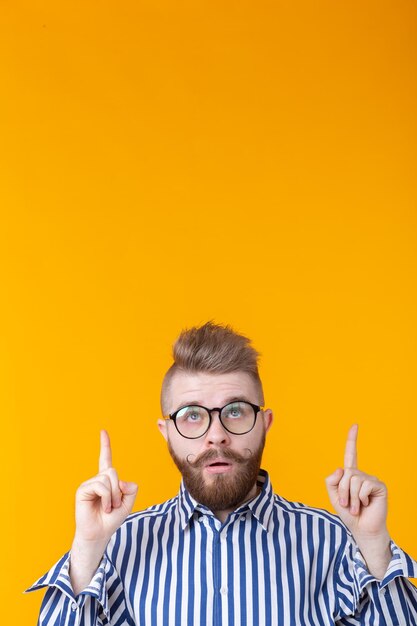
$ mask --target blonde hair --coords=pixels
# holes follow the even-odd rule
[[[259,392],[261,406],[264,402],[262,385],[258,370],[258,361],[259,353],[252,347],[250,339],[236,332],[228,325],[219,325],[210,321],[201,326],[183,330],[173,345],[173,356],[174,362],[164,376],[161,392],[161,407],[163,415],[167,415],[167,398],[171,382],[175,374],[180,372],[191,373],[197,373],[201,372],[213,374],[220,374],[232,372],[244,372],[250,375],[254,381]]]

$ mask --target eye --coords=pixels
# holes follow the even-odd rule
[[[199,407],[193,406],[185,407],[178,412],[177,417],[177,422],[194,424],[200,421],[203,417],[204,410]]]
[[[234,419],[242,417],[242,407],[238,404],[233,404],[229,405],[223,409],[223,415],[228,418],[233,419]]]
[[[189,421],[193,422],[198,421],[201,417],[201,415],[197,412],[199,411],[191,411],[186,414],[185,418]]]

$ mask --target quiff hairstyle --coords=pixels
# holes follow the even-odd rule
[[[173,356],[174,362],[168,370],[164,377],[161,392],[161,407],[164,417],[169,413],[168,396],[171,383],[175,373],[199,373],[220,374],[234,372],[244,372],[250,375],[256,385],[259,395],[258,400],[262,406],[264,402],[262,385],[258,370],[258,361],[259,353],[252,347],[250,339],[236,332],[228,325],[219,325],[210,321],[201,326],[183,330],[173,345]]]

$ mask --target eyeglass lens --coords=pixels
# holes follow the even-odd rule
[[[219,417],[224,427],[230,432],[234,434],[242,434],[247,432],[253,428],[256,415],[252,406],[245,402],[233,402],[223,408]],[[202,407],[196,406],[187,406],[178,411],[176,418],[176,424],[179,432],[184,436],[190,438],[197,438],[203,435],[208,429],[210,422],[210,417],[208,411]]]

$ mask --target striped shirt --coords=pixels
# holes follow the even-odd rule
[[[237,508],[223,524],[205,507],[195,502],[182,483],[178,496],[164,503],[130,515],[111,539],[97,571],[90,584],[75,598],[68,575],[70,552],[27,591],[48,586],[40,611],[39,626],[205,626],[321,626],[340,625],[363,626],[417,626],[417,590],[406,577],[417,577],[417,564],[395,544],[391,543],[392,559],[383,580],[378,581],[367,571],[365,563],[350,534],[338,517],[323,510],[288,501],[273,493],[268,474],[261,469],[259,477],[260,492],[254,499]]]

